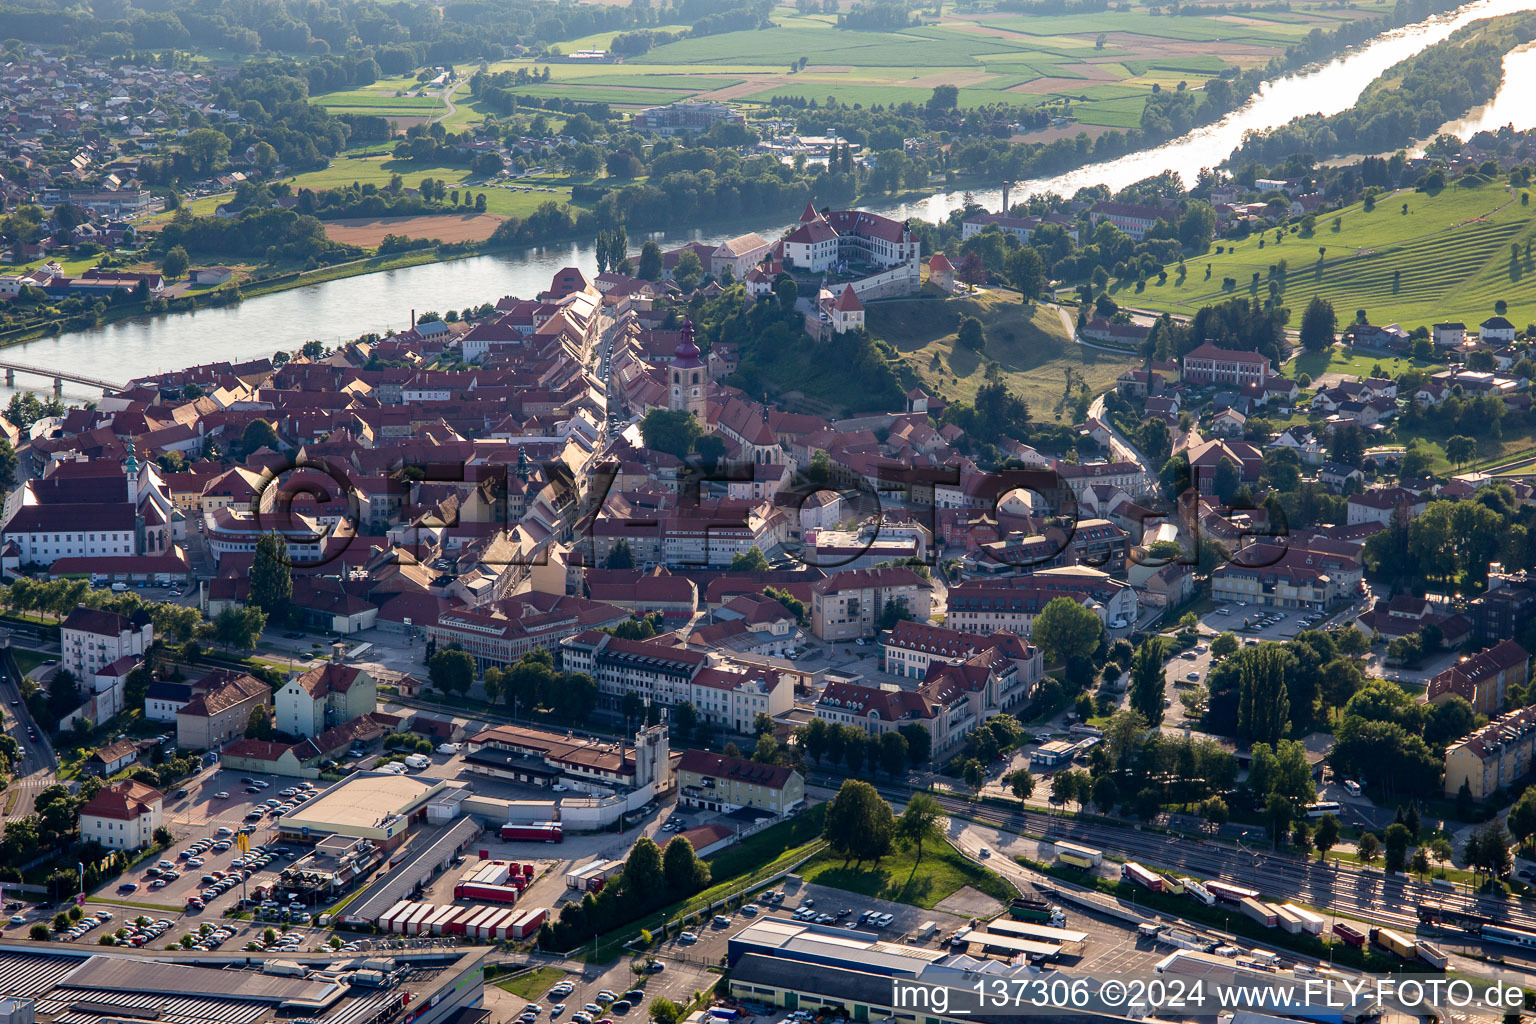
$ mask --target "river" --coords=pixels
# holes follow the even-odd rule
[[[88,367],[91,374],[110,380],[123,380],[197,363],[252,358],[298,347],[311,338],[333,345],[364,333],[406,328],[412,311],[460,309],[509,295],[529,297],[546,286],[555,271],[570,264],[590,270],[596,265],[592,244],[569,243],[393,270],[303,287],[253,299],[234,306],[127,321],[10,346],[7,357],[21,362],[57,368]],[[1246,131],[1273,128],[1305,113],[1336,113],[1351,106],[1368,84],[1392,65],[1447,37],[1456,29],[1474,20],[1536,8],[1536,0],[1476,0],[1451,13],[1396,30],[1316,68],[1267,83],[1247,104],[1220,121],[1153,148],[1049,178],[1019,183],[1012,195],[1052,192],[1065,195],[1098,182],[1115,189],[1171,168],[1191,181],[1200,168],[1218,165],[1237,147]],[[1482,127],[1513,122],[1518,129],[1536,126],[1536,105],[1529,102],[1536,74],[1536,46],[1514,53],[1506,64],[1509,73],[1498,97],[1464,121]],[[940,219],[963,202],[963,191],[903,203],[867,204],[867,208],[898,218]],[[752,229],[770,239],[783,233],[787,223],[742,225],[729,232],[672,232],[666,239],[674,245],[692,238],[711,243]],[[100,397],[90,388],[65,384],[65,399],[78,403]],[[1000,190],[972,192],[979,202],[995,209],[1000,202]],[[47,389],[48,381],[20,377],[22,388]]]

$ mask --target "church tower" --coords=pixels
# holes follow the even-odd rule
[[[674,352],[674,359],[668,370],[670,384],[669,391],[669,409],[676,411],[692,412],[703,425],[707,420],[707,403],[708,379],[704,364],[700,357],[700,350],[693,342],[693,324],[686,320],[682,326],[680,340]]]

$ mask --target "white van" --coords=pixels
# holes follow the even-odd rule
[[[424,769],[431,763],[429,758],[421,754],[413,754],[404,759],[406,765],[412,768],[419,769]]]

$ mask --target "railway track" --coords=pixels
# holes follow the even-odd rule
[[[1058,838],[1087,845],[1161,869],[1171,869],[1224,880],[1259,891],[1267,897],[1293,901],[1383,925],[1417,929],[1417,906],[1433,902],[1475,913],[1511,927],[1536,930],[1536,912],[1515,901],[1439,890],[1419,883],[1350,867],[1332,867],[1268,852],[1195,841],[1181,836],[1079,821],[1030,811],[1010,812],[940,796],[939,803],[948,811],[1003,830],[1047,840]]]

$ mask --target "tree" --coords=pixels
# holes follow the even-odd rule
[[[678,1024],[683,1015],[683,1006],[665,997],[655,997],[649,1005],[650,1018],[658,1024]]]
[[[1468,436],[1460,435],[1452,435],[1445,442],[1445,448],[1446,456],[1458,469],[1467,462],[1475,458],[1477,447],[1476,439]]]
[[[1389,872],[1402,872],[1407,868],[1408,851],[1412,841],[1411,834],[1404,824],[1395,822],[1386,829],[1384,835],[1385,869]]]
[[[697,254],[691,250],[686,250],[679,256],[673,271],[673,282],[686,294],[691,293],[697,287],[704,275],[705,271]]]
[[[1357,844],[1358,855],[1368,865],[1372,864],[1380,856],[1381,845],[1375,834],[1370,832],[1365,832],[1360,838]]]
[[[434,653],[429,663],[429,678],[432,684],[443,692],[454,695],[462,695],[468,692],[475,676],[475,663],[473,657],[466,651],[452,647],[446,647]]]
[[[1331,302],[1315,295],[1308,304],[1303,314],[1299,333],[1302,346],[1311,352],[1325,349],[1334,343],[1337,321],[1335,310]]]
[[[285,540],[275,532],[262,534],[257,543],[250,578],[249,601],[271,616],[286,616],[292,596],[292,574]]]
[[[1213,661],[1218,661],[1235,653],[1240,649],[1240,644],[1235,634],[1229,631],[1217,635],[1210,643],[1209,648]]]
[[[975,351],[982,351],[985,346],[985,339],[983,327],[979,319],[972,316],[965,316],[960,322],[957,332],[957,344],[961,347]]]
[[[868,859],[876,862],[889,853],[895,832],[895,819],[889,803],[869,784],[855,779],[847,779],[841,786],[838,793],[826,808],[823,833],[833,851],[844,856],[846,863],[851,860],[861,864]]]
[[[1320,860],[1325,859],[1328,851],[1338,843],[1341,831],[1340,824],[1336,816],[1330,813],[1324,815],[1320,820],[1313,836],[1313,842],[1320,855]]]
[[[909,800],[895,827],[895,835],[902,842],[914,848],[917,862],[922,860],[924,842],[939,841],[943,834],[940,823],[946,816],[934,796],[924,792],[915,792]]]
[[[1164,716],[1165,668],[1165,644],[1161,637],[1151,636],[1144,640],[1137,648],[1130,667],[1130,706],[1141,714],[1147,725],[1155,727],[1162,722]]]
[[[965,761],[961,767],[961,774],[966,785],[978,796],[985,783],[985,766],[978,758],[970,758]]]
[[[213,621],[213,633],[217,642],[229,648],[240,649],[250,649],[255,647],[266,625],[268,615],[257,607],[249,606],[238,609],[232,606],[226,606]]]
[[[727,572],[759,572],[768,571],[771,567],[765,556],[760,549],[753,547],[737,554],[733,557],[727,568]]]
[[[887,731],[881,734],[879,741],[880,748],[879,755],[881,770],[893,778],[904,772],[908,764],[906,739],[897,731]]]
[[[1511,808],[1507,817],[1507,828],[1518,844],[1524,847],[1536,832],[1536,787],[1528,787]]]
[[[916,769],[928,762],[931,756],[932,740],[928,728],[920,723],[909,723],[899,727],[898,731],[907,742],[907,752],[909,767]]]
[[[965,254],[957,270],[957,278],[967,284],[973,292],[975,286],[987,282],[987,272],[984,261],[979,252],[972,251]]]
[[[632,551],[627,541],[621,538],[615,544],[609,553],[606,565],[607,569],[634,569],[634,561]]]
[[[1287,674],[1296,664],[1294,656],[1276,644],[1264,644],[1245,649],[1232,659],[1238,673],[1239,693],[1237,732],[1240,738],[1274,744],[1284,735],[1289,726],[1289,702],[1286,681]]]
[[[696,417],[685,411],[654,408],[641,420],[640,427],[645,446],[650,449],[667,453],[684,460],[693,448],[695,443],[704,432]]]
[[[1063,597],[1049,601],[1035,619],[1031,629],[1033,641],[1041,648],[1049,662],[1065,664],[1071,669],[1074,663],[1080,664],[1086,663],[1098,646],[1103,634],[1103,624],[1097,615],[1074,600]]]
[[[1077,794],[1077,778],[1074,772],[1063,770],[1052,775],[1050,799],[1052,803],[1063,804],[1072,801]]]
[[[209,128],[199,128],[189,132],[180,139],[181,148],[196,173],[205,174],[222,164],[230,153],[230,138],[223,133]]]
[[[167,251],[161,262],[161,269],[166,278],[173,279],[178,278],[188,272],[190,260],[187,250],[182,245],[176,245]]]
[[[266,447],[276,452],[280,445],[280,439],[272,424],[264,419],[257,418],[251,421],[242,433],[240,451],[247,455]]]
[[[1026,244],[1008,255],[1006,266],[1006,272],[1009,280],[1020,293],[1024,304],[1029,305],[1040,295],[1046,280],[1046,268],[1038,250]]]
[[[675,836],[668,844],[663,855],[662,868],[667,886],[675,895],[690,894],[706,887],[710,879],[710,871],[707,865],[699,859],[691,843],[680,836]]]
[[[1009,788],[1013,795],[1022,802],[1027,800],[1032,796],[1035,789],[1037,780],[1027,768],[1020,768],[1007,773],[1002,780]]]
[[[655,241],[646,241],[642,247],[636,275],[638,278],[655,282],[660,281],[663,275],[663,262],[661,249]]]
[[[243,734],[247,739],[264,740],[270,740],[276,735],[276,729],[270,712],[266,704],[259,704],[252,708]]]
[[[1119,789],[1112,776],[1102,775],[1092,783],[1092,800],[1102,813],[1108,813],[1113,807],[1119,798]]]

